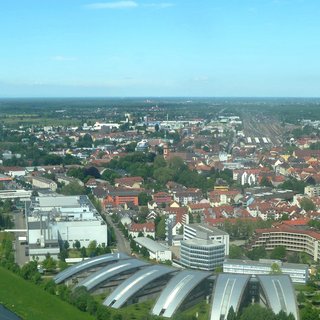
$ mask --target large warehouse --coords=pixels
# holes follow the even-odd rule
[[[78,240],[81,246],[87,247],[93,239],[99,244],[103,244],[107,245],[108,237],[107,225],[90,201],[87,196],[54,196],[32,197],[30,206],[27,211],[27,225],[28,231],[29,253],[30,259],[38,257],[40,261],[44,259],[45,255],[49,252],[55,259],[59,252],[59,243],[67,241],[71,247]]]

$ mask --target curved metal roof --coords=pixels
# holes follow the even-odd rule
[[[152,314],[156,315],[160,315],[166,317],[172,317],[172,316],[183,302],[192,290],[202,281],[211,275],[211,273],[191,270],[183,270],[173,277],[162,292],[156,303],[153,308]]]
[[[153,281],[165,275],[176,271],[176,269],[171,268],[160,265],[152,265],[152,266],[144,268],[127,279],[121,284],[104,300],[103,304],[107,306],[111,306],[114,308],[120,308],[125,304],[127,300],[144,287]]]
[[[116,263],[111,264],[92,274],[78,283],[76,287],[84,286],[89,291],[98,286],[102,283],[109,279],[122,273],[134,269],[146,266],[148,265],[148,263],[135,259],[129,259],[127,260],[123,260]]]
[[[219,274],[216,281],[213,293],[213,301],[211,311],[211,320],[220,320],[222,315],[227,317],[229,310],[232,306],[235,312],[238,312],[239,307],[242,299],[243,293],[245,289],[250,278],[250,275],[228,274]]]
[[[264,293],[267,300],[268,306],[272,309],[274,313],[278,313],[282,310],[286,312],[287,314],[292,313],[297,320],[298,318],[298,310],[295,295],[294,289],[291,281],[289,275],[259,275],[257,277],[260,283]]]
[[[128,258],[130,257],[125,254],[121,253],[116,253],[118,254],[106,254],[82,261],[64,270],[56,275],[53,279],[57,285],[63,282],[67,279],[73,276],[78,273],[86,270],[87,269],[106,263]]]

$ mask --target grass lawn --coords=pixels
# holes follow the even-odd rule
[[[95,319],[94,317],[80,311],[74,307],[54,296],[46,292],[41,288],[36,285],[26,281],[18,276],[7,270],[0,267],[0,303],[2,304],[25,320],[69,320]]]

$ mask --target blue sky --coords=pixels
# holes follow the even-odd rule
[[[149,96],[230,96],[266,97],[273,96],[320,97],[320,0],[150,0],[107,1],[75,0],[3,0],[0,4],[0,97],[18,97]]]

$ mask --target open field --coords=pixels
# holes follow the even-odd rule
[[[26,281],[6,269],[0,268],[0,304],[2,304],[25,320],[56,320],[75,319],[80,320],[84,319],[89,320],[95,318],[88,314],[80,311],[74,307],[54,296],[44,291],[36,285]]]

